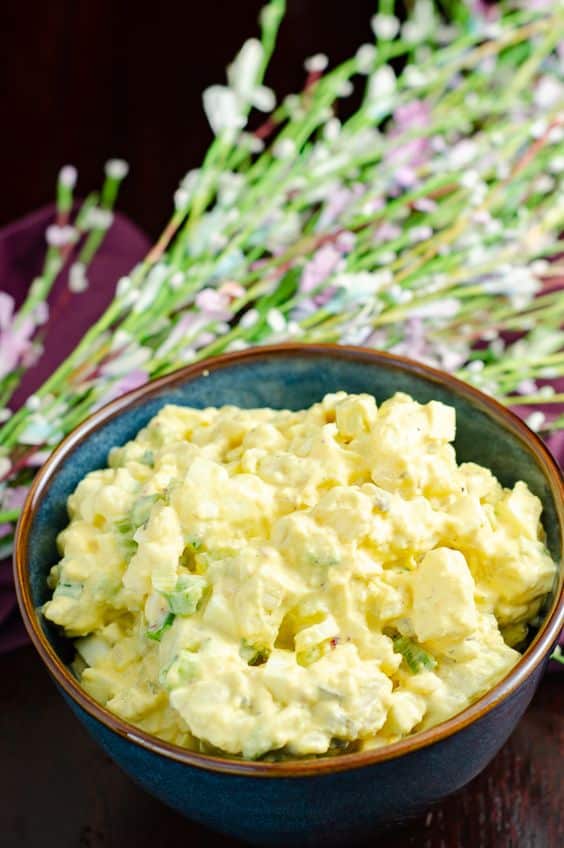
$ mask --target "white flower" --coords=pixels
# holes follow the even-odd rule
[[[52,432],[52,427],[50,422],[43,416],[38,414],[30,415],[23,432],[19,436],[19,442],[26,445],[38,445],[48,442]]]
[[[36,305],[33,316],[36,325],[39,326],[46,324],[49,318],[49,306],[47,302],[43,301]]]
[[[323,129],[323,133],[324,137],[327,141],[336,141],[340,134],[342,125],[339,119],[335,117],[333,117],[326,123]]]
[[[116,293],[118,297],[123,297],[130,293],[132,286],[132,279],[128,276],[122,276],[117,283],[116,289]]]
[[[174,193],[173,199],[175,211],[179,212],[183,211],[187,206],[190,200],[190,195],[188,191],[180,186]]]
[[[324,54],[318,53],[306,59],[304,63],[305,70],[309,73],[322,73],[327,67],[329,63],[328,57]]]
[[[533,122],[530,127],[530,133],[531,137],[535,138],[539,138],[543,136],[546,132],[548,128],[547,122],[544,118],[540,118]]]
[[[392,273],[387,269],[383,269],[378,271],[372,272],[340,273],[335,276],[334,285],[341,290],[340,296],[337,300],[338,306],[356,303],[363,303],[377,293],[388,287],[391,283],[393,279]]]
[[[419,225],[411,228],[408,232],[408,238],[411,243],[416,243],[420,242],[425,241],[431,238],[433,234],[433,230],[430,226],[426,225]]]
[[[295,157],[297,150],[295,143],[291,138],[282,138],[277,140],[273,146],[272,152],[275,158],[282,159],[289,159]]]
[[[225,131],[230,132],[242,129],[247,122],[243,112],[243,105],[233,90],[225,86],[214,85],[207,88],[203,94],[203,106],[206,116],[215,135],[219,135]]]
[[[286,328],[286,320],[283,314],[279,309],[272,308],[267,311],[266,320],[270,328],[276,333],[282,333]]]
[[[372,71],[376,56],[376,49],[373,44],[366,43],[359,47],[356,54],[357,69],[360,74],[368,74]]]
[[[549,143],[553,144],[557,144],[564,140],[564,127],[560,126],[554,126],[549,130],[548,137]]]
[[[541,430],[545,422],[546,418],[545,414],[542,411],[538,410],[531,413],[525,420],[525,421],[529,428],[535,432],[537,432]]]
[[[234,95],[239,105],[239,121],[244,114],[248,106],[252,106],[261,111],[268,112],[275,108],[275,97],[272,90],[260,84],[258,78],[261,72],[264,56],[264,50],[261,42],[256,39],[249,39],[245,42],[232,64],[227,68],[228,88]],[[223,88],[219,86],[212,86],[212,89]],[[243,127],[247,121],[243,116]],[[223,95],[225,103],[227,102],[225,95]],[[233,112],[230,117],[233,121]],[[204,91],[204,103],[206,93]]]
[[[375,119],[384,115],[390,111],[393,101],[392,96],[395,91],[396,85],[396,78],[393,69],[388,65],[382,65],[369,77],[366,96],[370,108],[371,116]]]
[[[400,28],[400,23],[397,17],[387,14],[380,13],[373,16],[371,19],[370,23],[374,33],[377,38],[388,41],[394,39],[398,33]]]
[[[225,171],[220,174],[218,181],[218,201],[221,205],[228,206],[234,203],[245,183],[245,179],[242,174],[230,171]]]
[[[341,81],[337,88],[336,92],[338,97],[343,98],[350,96],[354,92],[354,87],[351,81],[347,79]]]
[[[69,283],[68,281],[69,290],[75,293],[83,293],[88,287],[88,280],[86,274],[86,266],[80,262],[76,262],[71,265],[69,272]]]
[[[84,228],[92,230],[96,229],[101,230],[107,230],[113,224],[113,213],[109,210],[95,206],[88,209],[84,222]]]
[[[169,284],[172,290],[177,290],[182,287],[185,279],[185,275],[181,271],[177,271],[170,277]]]
[[[124,160],[115,158],[108,160],[105,166],[105,173],[108,178],[115,180],[122,180],[127,176],[129,169],[129,165]]]
[[[5,477],[10,471],[12,464],[10,460],[6,457],[0,457],[0,477]],[[6,420],[8,419],[3,419]]]
[[[436,28],[436,23],[433,3],[429,0],[416,0],[414,10],[412,16],[402,25],[402,35],[405,41],[412,43],[419,43],[425,40],[432,35]]]
[[[138,298],[132,308],[132,311],[138,313],[144,311],[152,304],[156,297],[169,272],[168,266],[161,262],[154,265],[144,282]]]
[[[422,72],[416,65],[410,64],[404,69],[403,77],[407,85],[412,88],[417,88],[425,85],[429,80],[428,75]]]
[[[564,95],[564,86],[557,80],[553,77],[543,76],[540,80],[533,92],[533,100],[536,105],[543,109],[549,110],[563,99]]]
[[[517,392],[522,395],[529,395],[536,394],[538,390],[538,386],[534,380],[530,378],[522,380],[516,387]]]
[[[110,377],[116,377],[124,375],[143,366],[151,357],[152,352],[149,348],[145,348],[134,343],[132,343],[129,348],[124,351],[118,356],[110,360],[100,367],[100,371],[102,375]]]
[[[10,409],[6,407],[7,408],[0,408],[0,424],[4,423],[10,419],[13,413]]]
[[[69,189],[73,189],[76,183],[77,179],[77,170],[74,166],[70,165],[66,165],[61,168],[59,173],[58,180],[62,186]]]
[[[459,300],[455,298],[445,298],[435,301],[419,305],[410,310],[409,317],[426,318],[434,319],[437,318],[452,318],[459,312],[461,304]]]
[[[244,132],[239,136],[239,142],[243,148],[250,150],[249,152],[257,154],[263,152],[265,145],[264,141],[256,136],[256,134]]]
[[[239,326],[244,329],[250,328],[256,324],[259,318],[258,310],[254,309],[250,309],[243,315],[239,322]]]
[[[75,228],[69,225],[61,226],[55,224],[47,227],[46,234],[46,241],[49,246],[59,248],[64,247],[75,242],[78,238],[78,234]]]
[[[477,144],[473,141],[469,139],[464,139],[455,145],[450,152],[448,159],[450,167],[454,170],[458,170],[464,168],[477,158],[479,150]],[[479,173],[473,169],[462,174],[461,183],[467,187],[472,187],[468,181],[471,173],[474,186],[479,179]]]

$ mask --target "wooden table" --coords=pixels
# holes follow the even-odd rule
[[[241,843],[205,831],[144,793],[96,746],[57,693],[32,648],[25,648],[0,658],[0,723],[2,788],[0,792],[0,845],[4,848],[164,848],[195,845],[205,839],[206,848],[233,848]],[[514,734],[487,770],[466,788],[429,812],[421,820],[377,842],[378,848],[559,848],[564,845],[564,788],[561,777],[561,763],[564,744],[564,675],[546,676],[528,712]]]

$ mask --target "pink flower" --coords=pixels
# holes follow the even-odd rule
[[[11,372],[20,364],[33,364],[33,349],[31,341],[35,326],[31,316],[27,316],[19,321],[14,321],[14,301],[12,297],[4,292],[0,292],[0,378]]]
[[[34,453],[26,459],[26,466],[33,467],[39,467],[43,465],[50,455],[50,450],[42,450]]]
[[[402,136],[415,130],[422,129],[429,125],[430,115],[430,105],[422,100],[415,100],[410,103],[398,107],[394,113],[394,125],[390,132],[390,138],[397,139],[398,143],[396,147],[387,153],[385,158],[388,165],[401,167],[408,170],[398,172],[401,179],[400,185],[404,187],[411,187],[414,183],[413,169],[425,163],[431,154],[431,142],[429,138],[414,138],[401,142]],[[399,175],[395,173],[396,180]]]
[[[323,283],[332,272],[336,270],[342,258],[342,254],[334,244],[328,243],[319,248],[314,254],[312,258],[306,264],[303,270],[300,283],[300,289],[303,293],[307,293],[311,292]]]
[[[95,404],[94,409],[98,408],[128,392],[146,383],[149,378],[148,374],[141,369],[135,369],[124,375],[114,382],[100,400]]]
[[[17,486],[15,487],[8,487],[3,494],[2,504],[3,508],[9,510],[20,509],[23,505],[28,493],[29,487],[23,486]]]
[[[225,296],[231,300],[235,300],[241,297],[245,294],[245,288],[239,284],[233,281],[227,281],[219,287],[218,293],[222,296]]]
[[[498,20],[499,15],[499,11],[496,7],[495,3],[484,0],[467,0],[467,4],[474,15],[485,18],[488,21]],[[530,8],[546,8],[547,4],[547,0],[539,3],[539,0],[528,0],[528,4]],[[548,0],[548,2],[552,2],[552,0]]]
[[[5,523],[4,524],[0,524],[0,540],[1,540],[8,536],[13,530],[13,528],[11,524]]]
[[[322,231],[335,222],[349,206],[365,192],[366,188],[358,183],[349,188],[342,186],[333,191],[325,204],[320,216],[318,224],[318,229]]]
[[[208,320],[226,321],[232,318],[232,313],[230,307],[230,298],[228,294],[209,288],[205,288],[198,293],[195,299],[196,306],[205,314]]]

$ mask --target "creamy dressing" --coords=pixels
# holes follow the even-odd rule
[[[373,397],[339,392],[304,411],[165,408],[131,442],[110,452],[109,468],[89,473],[68,500],[70,523],[58,538],[62,559],[51,571],[52,597],[43,614],[76,640],[75,669],[85,690],[117,715],[164,739],[185,746],[253,758],[278,750],[289,757],[384,745],[449,718],[493,686],[519,659],[517,650],[554,579],[555,566],[545,548],[540,520],[541,504],[522,481],[505,490],[488,470],[472,463],[457,465],[454,448],[455,410],[436,401],[421,405],[401,393],[377,407]]]

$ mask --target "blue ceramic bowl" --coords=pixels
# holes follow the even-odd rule
[[[475,461],[490,468],[505,486],[523,478],[544,504],[543,519],[552,556],[561,562],[564,528],[562,480],[558,467],[540,440],[516,417],[480,392],[442,373],[393,356],[357,348],[291,345],[251,350],[191,366],[122,397],[94,414],[66,439],[38,474],[20,520],[16,539],[15,570],[20,607],[32,641],[72,709],[103,748],[138,784],[182,813],[213,828],[261,846],[351,844],[383,827],[408,818],[467,783],[485,767],[509,736],[533,696],[564,619],[563,568],[541,628],[518,664],[495,688],[457,716],[436,727],[382,749],[324,759],[278,763],[243,762],[189,752],[148,735],[106,711],[82,690],[67,668],[74,649],[36,610],[48,599],[46,577],[57,556],[55,538],[67,522],[66,499],[87,472],[105,465],[109,449],[132,438],[166,402],[201,407],[210,405],[267,406],[301,409],[336,390],[372,393],[379,402],[401,389],[421,402],[436,399],[455,406],[457,413],[456,447],[459,461]]]

